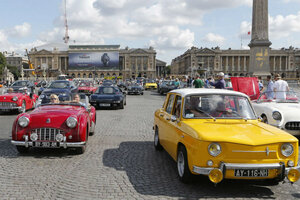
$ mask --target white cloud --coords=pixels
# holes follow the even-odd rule
[[[5,31],[8,36],[9,34],[9,38],[10,37],[20,38],[25,37],[29,35],[31,31],[31,25],[28,23],[24,22],[23,24],[14,26],[14,27]]]
[[[217,34],[211,33],[209,33],[205,36],[204,41],[216,44],[218,45],[223,43],[225,40],[226,39],[222,36]]]
[[[251,22],[243,21],[240,25],[240,30],[239,37],[241,37],[243,39],[249,39],[251,38],[252,24]],[[249,33],[250,31],[250,35]]]

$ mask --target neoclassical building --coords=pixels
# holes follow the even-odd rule
[[[156,63],[156,52],[152,47],[146,48],[128,48],[120,49],[120,45],[77,45],[55,44],[49,44],[33,48],[29,53],[30,59],[36,69],[38,76],[55,77],[60,74],[66,74],[75,78],[96,78],[114,76],[121,76],[124,78],[143,77],[154,78],[158,75],[156,70],[157,68]],[[69,61],[70,55],[75,54],[83,55],[81,57],[88,55],[96,54],[101,52],[112,53],[117,53],[119,59],[116,66],[112,68],[100,69],[95,66],[87,67],[82,67],[79,69],[70,68]],[[165,63],[159,61],[160,65],[158,69],[163,70],[162,66]],[[163,73],[160,70],[159,74]]]
[[[234,50],[232,49],[222,50],[218,47],[209,49],[210,48],[200,48],[192,47],[183,54],[173,59],[171,63],[171,73],[175,75],[189,75],[193,76],[197,74],[209,76],[213,75],[219,72],[223,72],[230,76],[247,76],[249,72],[250,58],[250,50]],[[291,47],[287,49],[286,48],[278,49],[270,49],[270,73],[275,74],[279,73],[282,77],[289,78],[300,78],[300,49]]]

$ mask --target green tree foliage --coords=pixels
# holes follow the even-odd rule
[[[0,51],[0,76],[2,76],[3,70],[6,65],[6,59],[2,53]]]
[[[171,66],[169,65],[165,67],[165,72],[168,76],[171,72]]]
[[[9,66],[7,67],[10,72],[14,75],[14,79],[17,80],[18,80],[18,77],[20,77],[20,72],[18,67],[14,66]]]

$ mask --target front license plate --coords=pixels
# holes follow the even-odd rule
[[[108,107],[110,106],[110,104],[100,103],[99,106]]]
[[[59,147],[56,142],[35,142],[35,147],[51,148],[55,148]]]
[[[237,169],[234,171],[235,177],[268,177],[269,173],[268,169],[246,169],[248,170],[241,169]]]

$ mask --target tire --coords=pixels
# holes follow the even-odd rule
[[[180,145],[182,146],[179,146],[177,156],[177,170],[179,178],[180,181],[184,183],[188,183],[191,179],[192,175],[189,169],[188,162],[187,152],[184,146]]]
[[[266,115],[262,115],[262,122],[268,124],[268,120]]]
[[[163,149],[163,148],[160,143],[159,138],[159,133],[158,128],[155,128],[154,139],[154,144],[155,150],[160,151]]]
[[[125,101],[124,105],[128,104],[127,103],[126,99],[125,97]]]
[[[25,113],[26,111],[26,104],[24,100],[23,99],[22,106],[22,110],[20,110],[20,113]]]
[[[78,154],[82,154],[86,151],[88,139],[88,133],[87,135],[88,131],[87,129],[86,132],[86,141],[85,145],[81,147],[77,147],[76,149],[76,153]]]
[[[27,148],[24,146],[16,146],[17,151],[22,154],[25,153],[27,153],[29,150],[29,148]]]
[[[123,100],[120,104],[119,108],[122,109],[124,109],[124,104]]]
[[[143,93],[142,91],[141,95],[145,94]]]

